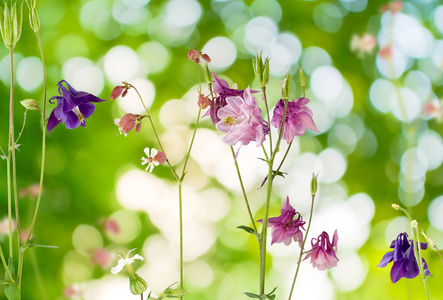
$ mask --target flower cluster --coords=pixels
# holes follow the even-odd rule
[[[413,240],[408,240],[408,236],[406,233],[402,233],[397,236],[397,238],[391,242],[390,248],[393,248],[393,251],[387,252],[377,266],[380,267],[385,267],[391,262],[393,262],[392,268],[390,274],[391,279],[392,283],[395,283],[401,279],[402,277],[411,279],[416,277],[420,272],[416,257],[415,256],[413,248]],[[429,276],[430,274],[427,265],[424,259],[422,258],[424,265],[425,276]],[[424,250],[427,248],[427,243],[420,243],[420,248]]]

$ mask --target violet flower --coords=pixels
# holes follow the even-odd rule
[[[90,102],[101,102],[106,101],[86,92],[77,91],[70,85],[65,80],[61,80],[58,84],[58,89],[60,96],[55,96],[49,99],[50,104],[55,104],[50,100],[57,99],[57,105],[52,111],[48,120],[47,128],[48,132],[50,131],[61,122],[69,129],[77,128],[80,125],[85,127],[85,119],[89,118],[93,113],[95,109],[95,105]],[[67,88],[62,84],[63,83],[67,84]]]
[[[257,147],[261,145],[265,139],[265,135],[270,131],[266,121],[265,122],[261,116],[261,110],[258,106],[256,100],[252,95],[249,86],[244,92],[242,96],[234,96],[226,98],[227,105],[219,109],[217,115],[219,120],[216,124],[217,129],[223,132],[227,133],[223,139],[224,142],[229,145],[234,145],[241,141],[241,145],[246,145],[255,140]]]
[[[391,279],[392,283],[395,283],[403,277],[411,279],[416,277],[420,272],[418,264],[412,247],[412,240],[408,240],[408,236],[406,233],[402,233],[397,236],[397,238],[391,242],[390,248],[393,248],[394,250],[386,253],[380,262],[376,267],[384,267],[393,261],[393,265],[390,274]],[[424,259],[422,258],[424,265],[425,276],[429,276],[430,274],[428,267]],[[427,247],[427,243],[420,243],[421,249],[425,250]]]
[[[305,223],[302,217],[289,203],[289,197],[287,197],[282,207],[281,211],[281,215],[277,217],[273,217],[268,219],[268,227],[273,227],[272,238],[271,245],[275,243],[283,242],[285,245],[289,245],[292,241],[298,242],[300,247],[303,241],[303,233],[301,229],[305,230],[303,226]],[[258,220],[261,224],[263,220]]]
[[[306,129],[308,129],[319,132],[312,118],[313,112],[306,105],[310,100],[307,98],[299,98],[288,102],[283,134],[282,138],[289,144],[293,140],[294,136],[301,136],[305,134]],[[276,104],[271,122],[271,125],[277,128],[280,133],[281,128],[282,120],[284,112],[284,100],[281,100]]]
[[[332,244],[329,240],[329,236],[328,233],[324,231],[319,235],[317,239],[313,238],[311,242],[312,249],[308,253],[304,259],[311,258],[311,262],[313,267],[318,269],[322,271],[336,266],[339,260],[336,255],[338,238],[337,230],[335,230],[333,237]],[[316,241],[314,244],[314,240]]]
[[[221,120],[218,116],[218,110],[223,107],[227,105],[226,98],[236,96],[242,96],[245,90],[241,90],[230,88],[228,83],[224,80],[217,77],[215,73],[212,73],[215,80],[213,85],[214,91],[218,96],[211,100],[210,110],[203,116],[209,115],[214,125]],[[251,91],[252,93],[256,93],[258,91]]]

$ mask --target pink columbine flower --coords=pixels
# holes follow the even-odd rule
[[[335,230],[333,238],[332,243],[329,241],[329,237],[328,233],[324,231],[319,235],[317,239],[313,238],[311,241],[312,249],[308,253],[305,258],[306,259],[310,257],[311,259],[312,266],[317,269],[322,271],[336,266],[339,260],[336,255],[338,238],[337,230]]]
[[[300,247],[303,241],[303,233],[301,229],[305,230],[303,226],[305,223],[301,215],[290,205],[289,201],[289,197],[287,197],[282,207],[281,211],[281,215],[277,217],[273,217],[268,219],[268,227],[273,227],[272,238],[271,245],[275,243],[283,242],[285,245],[289,245],[292,241],[298,242]],[[262,223],[263,220],[259,220],[258,222]]]
[[[246,145],[255,140],[257,147],[261,145],[265,139],[265,135],[269,132],[269,128],[267,124],[261,116],[261,110],[258,106],[256,100],[252,95],[249,86],[244,92],[242,96],[235,96],[226,98],[227,105],[219,109],[217,115],[220,120],[216,124],[216,128],[221,131],[227,133],[223,139],[224,142],[229,145],[235,145],[240,141],[242,145]]]
[[[150,149],[145,147],[144,151],[147,156],[146,158],[142,156],[142,165],[148,164],[145,170],[151,172],[154,168],[154,167],[164,163],[166,161],[166,157],[165,153],[161,152],[154,148]]]
[[[288,102],[283,134],[282,138],[289,144],[293,140],[294,136],[301,136],[305,134],[306,128],[314,131],[319,132],[314,122],[312,117],[313,113],[306,105],[310,100],[307,98],[299,98]],[[280,133],[281,128],[282,120],[284,112],[284,100],[281,100],[276,104],[271,122],[271,123]]]

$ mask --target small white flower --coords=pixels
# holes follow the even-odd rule
[[[129,250],[126,254],[122,251],[120,251],[124,253],[124,258],[119,255],[120,258],[116,267],[114,267],[111,269],[111,273],[115,275],[121,271],[125,265],[130,265],[137,259],[143,261],[143,257],[137,254],[136,253],[133,257],[129,257],[130,253],[137,249],[131,249],[133,250]]]
[[[115,120],[114,118],[114,123],[118,128],[120,134],[123,134],[122,127],[120,127],[120,123],[121,119],[117,118]],[[124,136],[126,137],[127,135],[125,132]]]
[[[155,156],[158,154],[158,150],[154,148],[151,149],[151,151],[148,147],[144,149],[144,151],[147,156],[146,158],[144,157],[141,158],[142,162],[142,165],[146,165],[144,164],[148,163],[148,165],[145,170],[145,171],[149,171],[151,173],[154,168],[154,167],[159,165],[159,162],[155,160]]]

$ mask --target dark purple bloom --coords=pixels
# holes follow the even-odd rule
[[[230,88],[228,83],[224,80],[217,77],[215,73],[212,73],[215,80],[213,85],[214,91],[218,96],[212,99],[209,111],[205,115],[205,116],[209,115],[214,125],[216,125],[220,120],[217,114],[219,109],[227,105],[226,98],[236,96],[242,96],[245,90],[241,90]],[[251,91],[251,93],[255,93],[258,91]]]
[[[396,240],[393,240],[390,246],[394,250],[386,253],[380,262],[376,267],[384,267],[393,261],[393,265],[390,274],[391,279],[392,283],[395,283],[403,277],[411,279],[416,277],[420,273],[419,267],[417,261],[415,257],[414,250],[411,246],[413,245],[413,240],[408,240],[408,236],[406,233],[402,233],[397,236]],[[424,265],[425,276],[429,276],[430,274],[428,267],[424,259],[422,258]],[[420,243],[421,249],[425,250],[427,247],[427,243]]]
[[[332,243],[329,241],[329,237],[328,233],[324,231],[319,235],[317,239],[313,238],[311,242],[312,249],[308,253],[305,258],[306,259],[310,257],[311,259],[312,266],[317,269],[322,271],[336,266],[339,260],[336,255],[338,238],[337,230],[335,230],[333,238]]]
[[[303,239],[303,233],[301,229],[306,230],[302,227],[305,223],[302,217],[289,203],[289,197],[287,197],[282,207],[281,211],[281,215],[277,217],[273,217],[268,219],[268,227],[273,227],[272,238],[271,245],[275,243],[282,242],[286,245],[290,244],[292,240],[299,243],[299,246],[301,246]],[[262,223],[263,220],[259,220],[258,222]]]
[[[55,96],[49,99],[50,104],[55,104],[50,100],[57,99],[57,105],[51,113],[48,121],[47,128],[48,132],[50,131],[61,122],[65,124],[66,128],[71,129],[78,127],[80,125],[85,127],[85,119],[90,117],[93,113],[95,109],[95,105],[90,102],[101,102],[105,101],[89,93],[76,90],[64,80],[63,80],[58,83],[58,89],[60,96]],[[67,84],[67,88],[62,84],[63,83]]]
[[[307,98],[299,98],[288,102],[283,134],[282,139],[286,140],[288,144],[293,140],[294,136],[301,136],[305,134],[306,129],[308,129],[319,132],[312,118],[313,113],[306,105],[310,100]],[[276,104],[271,122],[271,123],[280,133],[281,128],[282,120],[284,112],[284,100],[281,100]]]

